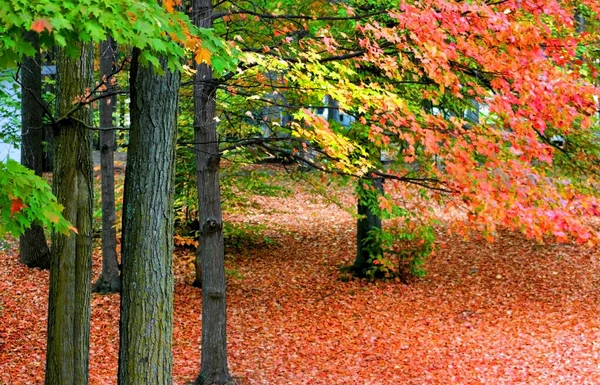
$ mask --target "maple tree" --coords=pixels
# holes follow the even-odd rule
[[[48,0],[24,4],[13,0],[0,3],[0,15],[2,40],[0,38],[0,69],[14,68],[23,57],[34,57],[39,49],[50,49],[55,46],[65,49],[69,56],[77,55],[78,51],[71,42],[80,41],[102,40],[111,35],[117,43],[142,49],[141,60],[143,64],[151,64],[160,67],[156,54],[162,54],[168,58],[170,69],[180,68],[181,60],[190,49],[200,58],[207,57],[209,48],[223,57],[227,57],[230,51],[211,31],[196,29],[184,13],[175,10],[171,12],[156,2],[143,2],[124,0],[107,2],[103,1],[81,2],[76,0],[58,3]],[[77,98],[78,102],[62,116],[55,116],[49,108],[45,110],[44,117],[50,125],[55,126],[73,118],[76,112],[92,103],[110,96],[101,81],[94,89],[80,90]],[[39,48],[35,48],[31,41],[26,40],[24,32],[29,30],[39,33]],[[15,175],[6,172],[5,177],[12,180]]]
[[[516,229],[540,241],[549,234],[560,240],[594,244],[599,234],[586,220],[600,213],[596,194],[598,149],[596,117],[598,90],[593,81],[597,76],[597,61],[593,60],[598,38],[598,4],[592,1],[570,2],[484,2],[458,3],[450,1],[406,2],[394,6],[384,3],[355,2],[355,9],[341,5],[334,8],[343,15],[356,15],[355,31],[337,30],[333,21],[319,29],[305,24],[298,29],[312,38],[297,39],[289,16],[236,10],[232,13],[287,21],[280,44],[258,50],[248,49],[247,61],[256,64],[228,88],[243,95],[251,77],[277,70],[284,75],[276,87],[266,80],[264,90],[246,98],[269,101],[274,88],[288,88],[283,94],[289,104],[310,106],[327,95],[339,101],[339,108],[359,118],[349,129],[326,121],[309,108],[299,109],[283,132],[308,142],[318,150],[314,159],[299,156],[292,151],[258,144],[269,151],[277,151],[325,171],[355,175],[367,180],[388,179],[389,193],[379,196],[376,209],[410,230],[434,218],[427,204],[403,206],[416,191],[428,199],[441,200],[465,213],[465,221],[455,229],[464,233],[475,227],[491,240],[500,227]],[[589,23],[585,33],[579,33],[573,16],[579,11]],[[378,158],[383,151],[395,160],[386,171]],[[565,147],[557,146],[551,139],[558,136],[566,139]],[[360,17],[357,10],[380,13],[371,17]],[[302,94],[291,96],[290,88],[302,90]],[[313,11],[305,16],[317,18],[323,15]],[[466,117],[475,113],[478,123]]]
[[[89,109],[80,109],[69,119],[55,125],[54,146],[55,151],[53,173],[53,192],[59,203],[65,207],[62,215],[78,229],[75,235],[52,232],[50,272],[45,384],[88,384],[91,283],[92,246],[93,193],[91,137],[86,125],[91,124],[93,112]],[[58,94],[56,109],[59,114],[67,114],[73,107],[73,100],[77,100],[82,91],[91,87],[93,80],[93,44],[76,42],[72,48],[79,50],[79,55],[71,56],[64,50],[59,50],[57,57],[57,86]]]
[[[24,5],[13,1],[2,3],[0,15],[3,22],[0,61],[2,67],[13,65],[20,56],[34,56],[37,48],[22,38],[22,31],[30,29],[39,33],[41,45],[47,47],[52,44],[59,46],[57,116],[45,109],[46,116],[55,131],[54,194],[65,207],[64,216],[77,227],[77,235],[69,238],[65,234],[53,233],[48,325],[48,345],[45,383],[50,384],[88,383],[89,322],[90,308],[92,192],[91,183],[91,153],[89,129],[93,129],[89,104],[110,96],[104,79],[92,89],[92,76],[90,40],[106,37],[107,32],[118,42],[138,47],[135,64],[140,63],[142,67],[136,68],[142,96],[157,100],[147,87],[161,73],[174,71],[182,65],[179,60],[190,48],[200,60],[207,58],[200,35],[207,42],[216,41],[211,32],[194,29],[185,15],[170,8],[168,2],[164,8],[157,4],[133,1],[110,2],[72,2],[33,4]],[[129,248],[130,239],[147,228],[139,224],[125,232],[125,261],[124,278],[122,348],[124,360],[120,366],[119,381],[123,383],[135,382],[143,378],[166,382],[171,377],[168,359],[164,360],[164,379],[156,378],[143,364],[127,356],[131,344],[140,349],[151,351],[138,344],[136,338],[144,334],[136,328],[141,318],[156,315],[145,311],[145,306],[157,306],[164,310],[164,324],[157,324],[164,339],[157,345],[148,340],[140,342],[159,350],[162,357],[171,356],[170,320],[172,296],[172,280],[161,274],[153,282],[159,291],[155,296],[148,297],[146,292],[138,293],[135,289],[130,291],[130,273],[151,272],[143,266],[142,251],[134,241]],[[169,271],[172,251],[172,221],[152,217],[143,224],[165,226],[166,248],[157,250],[163,257],[165,271]],[[132,143],[132,147],[140,149],[131,156],[127,185],[154,176],[144,168],[139,173],[134,169],[135,160],[151,147]],[[168,154],[174,155],[162,131],[174,133],[174,120],[155,131]],[[7,195],[12,199],[11,214],[37,212],[26,210],[21,196]],[[156,190],[156,194],[167,203],[163,206],[167,216],[173,207],[168,203],[171,189],[167,182],[167,188]],[[147,195],[137,196],[130,192],[126,203],[137,205]],[[137,217],[134,206],[126,206],[126,218]],[[171,76],[171,90],[177,92],[178,76]],[[43,208],[46,215],[60,213],[51,206]],[[177,102],[175,97],[167,101],[172,111]],[[143,126],[147,119],[143,113],[137,115]],[[131,136],[155,141],[152,136],[135,135]],[[13,219],[4,215],[10,231]],[[146,367],[155,367],[156,361],[146,361]],[[2,177],[10,178],[16,174],[5,172]],[[31,221],[24,221],[18,226],[28,226]],[[25,13],[25,17],[14,17],[16,13]],[[162,163],[155,166],[160,175]],[[155,211],[148,209],[143,215],[149,215]],[[160,156],[151,158],[163,162]],[[61,216],[55,222],[66,221]],[[85,22],[75,25],[82,17]],[[21,215],[22,219],[36,219]],[[14,181],[23,184],[21,178]],[[166,179],[170,180],[167,170]]]
[[[102,262],[103,270],[101,275],[92,287],[93,292],[110,293],[120,291],[120,282],[117,254],[117,240],[116,221],[114,163],[115,132],[113,128],[113,109],[116,104],[116,94],[112,97],[102,100],[99,107],[100,125],[103,129],[99,134],[99,140],[101,160],[102,210]],[[100,74],[102,79],[107,79],[117,68],[117,48],[110,37],[99,44],[100,54]],[[112,86],[109,81],[107,90],[110,94]]]
[[[356,273],[396,272],[383,244],[401,240],[401,247],[414,248],[422,255],[432,251],[437,202],[464,215],[451,226],[466,236],[474,228],[493,241],[502,229],[517,230],[540,241],[551,235],[560,241],[594,245],[600,236],[589,220],[600,213],[596,187],[598,182],[597,78],[598,4],[590,0],[566,2],[549,1],[458,2],[446,0],[388,2],[358,1],[342,4],[325,1],[221,3],[214,9],[211,2],[198,1],[193,4],[194,27],[171,0],[158,4],[123,0],[118,2],[46,3],[34,8],[11,0],[0,5],[3,38],[0,42],[0,65],[11,65],[22,55],[33,55],[35,50],[21,35],[26,28],[40,33],[42,46],[61,45],[64,63],[83,56],[77,52],[83,42],[112,35],[117,42],[136,47],[132,78],[132,127],[123,229],[124,251],[121,346],[119,382],[170,382],[172,279],[169,270],[172,253],[172,182],[177,73],[186,52],[194,51],[194,122],[201,237],[197,260],[202,261],[203,323],[201,370],[195,382],[224,384],[231,380],[227,361],[223,225],[218,172],[220,159],[241,148],[275,154],[325,172],[358,179],[360,216],[384,218],[389,237],[375,226],[358,237],[358,249],[366,245],[361,237],[373,241]],[[57,179],[71,181],[67,164],[82,175],[77,185],[84,191],[89,166],[72,161],[74,152],[87,162],[86,131],[93,127],[86,113],[90,103],[111,96],[102,83],[95,88],[86,80],[75,90],[58,91],[63,104],[57,116],[46,114],[55,129],[73,128],[80,138],[58,163]],[[61,189],[70,181],[55,189],[79,235],[70,241],[56,234],[57,251],[63,242],[80,242],[82,255],[77,316],[86,318],[89,310],[88,271],[90,231],[85,220],[70,214],[89,203],[84,195],[76,206]],[[37,217],[39,205],[23,191],[11,192],[0,183],[5,228],[19,230]],[[355,120],[346,126],[317,114],[327,98],[335,102],[334,112],[352,115]],[[154,347],[140,327],[151,323],[160,340]],[[136,362],[135,347],[165,360]],[[74,290],[56,290],[56,267],[51,278],[51,310],[57,296]],[[17,166],[8,164],[0,170],[0,180],[11,180]],[[147,319],[156,316],[144,311],[145,305],[162,310],[155,324]],[[57,365],[57,348],[49,345],[48,361]],[[154,364],[161,365],[161,380],[150,374]],[[155,186],[149,194],[134,194],[145,186]],[[232,124],[216,126],[219,115]],[[584,32],[576,20],[576,15],[587,23]],[[78,363],[78,379],[88,376]],[[50,222],[66,224],[61,217],[52,216]],[[139,275],[146,290],[136,290]],[[24,12],[28,16],[16,21],[15,12]],[[73,27],[80,18],[87,20],[79,29]],[[401,258],[410,258],[410,251],[400,250]],[[168,90],[168,97],[157,98],[160,90]],[[57,146],[68,146],[64,134]],[[378,183],[387,179],[385,193]],[[233,41],[224,44],[215,34]],[[392,161],[384,166],[382,154]],[[149,262],[144,252],[155,255]],[[221,142],[218,133],[229,136]]]
[[[171,382],[172,370],[173,286],[172,260],[173,256],[173,182],[175,147],[177,96],[179,84],[179,73],[168,69],[167,58],[160,58],[161,68],[140,66],[141,51],[137,48],[133,53],[130,85],[131,95],[131,126],[125,184],[123,216],[120,338],[118,384],[167,384]]]
[[[198,170],[204,169],[217,150],[214,123],[220,108],[220,132],[235,139],[225,139],[219,150],[228,156],[237,148],[252,148],[298,161],[322,171],[357,177],[368,182],[387,178],[388,193],[370,199],[371,210],[402,230],[397,234],[407,247],[414,247],[419,258],[431,252],[434,236],[431,225],[435,216],[429,203],[413,204],[414,194],[431,201],[443,201],[465,213],[466,220],[455,228],[465,234],[474,227],[492,240],[499,226],[517,229],[540,240],[547,235],[593,243],[598,235],[580,218],[598,215],[593,188],[595,145],[593,139],[580,144],[587,153],[558,167],[565,152],[556,148],[550,139],[558,133],[578,142],[576,131],[588,140],[593,138],[596,88],[585,78],[595,71],[596,62],[575,58],[573,47],[589,58],[586,42],[594,42],[595,32],[579,35],[572,18],[577,8],[593,20],[597,15],[597,5],[592,2],[532,4],[474,2],[462,5],[451,1],[409,2],[397,4],[362,2],[334,4],[328,2],[220,3],[210,14],[211,4],[203,4],[204,22],[214,20],[216,30],[233,40],[243,54],[237,70],[216,76],[206,72],[207,60],[193,84],[202,91],[197,109],[195,126],[213,133],[195,137]],[[326,96],[339,102],[338,108],[358,118],[349,128],[328,122],[315,113]],[[204,202],[218,202],[218,185],[198,174],[200,207]],[[211,261],[220,261],[222,239],[212,248],[200,241],[197,265],[209,254]],[[370,265],[394,269],[380,252],[371,250]],[[559,90],[570,110],[554,109],[551,91]],[[210,209],[216,228],[222,228],[218,206]],[[388,171],[381,163],[381,153],[387,153],[394,161]],[[582,199],[583,206],[562,204],[562,199]],[[214,85],[221,90],[212,96],[208,90]],[[559,55],[550,54],[549,47],[557,47]],[[265,106],[273,106],[278,115],[271,114]],[[200,282],[200,271],[197,267],[196,282]],[[538,129],[541,121],[548,131]]]

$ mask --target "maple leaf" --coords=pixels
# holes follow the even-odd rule
[[[50,22],[45,18],[38,18],[33,21],[31,25],[30,29],[36,32],[41,33],[45,30],[49,32],[51,32],[53,28]]]
[[[11,215],[12,215],[19,212],[24,208],[26,208],[29,206],[26,206],[20,198],[13,198],[11,203],[11,207],[10,209]]]
[[[168,12],[173,12],[174,10],[174,1],[172,0],[164,0],[163,2],[163,6],[167,11]]]
[[[204,48],[201,47],[196,50],[195,59],[195,60],[198,64],[205,63],[209,65],[211,64],[211,56],[210,51]]]
[[[60,218],[58,214],[50,212],[49,212],[45,214],[48,219],[51,222],[56,224],[59,222]]]

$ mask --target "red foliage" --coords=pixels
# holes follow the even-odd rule
[[[19,212],[24,208],[28,208],[27,207],[20,198],[16,198],[12,199],[10,211],[11,215],[12,215]]]
[[[49,32],[51,32],[53,28],[50,22],[45,18],[38,18],[32,22],[30,29],[36,32],[41,33],[45,30]]]
[[[599,383],[600,295],[597,289],[600,272],[596,250],[572,245],[539,245],[512,234],[503,232],[493,245],[481,240],[464,241],[456,237],[442,236],[445,246],[428,262],[428,277],[409,286],[393,282],[340,281],[339,265],[351,263],[355,250],[354,221],[346,212],[324,204],[313,196],[299,192],[292,198],[255,198],[264,208],[254,208],[244,215],[230,216],[228,220],[265,223],[278,245],[258,247],[227,256],[227,268],[238,273],[228,279],[229,354],[232,373],[243,384],[557,384]],[[28,269],[18,263],[18,256],[12,251],[0,255],[0,384],[41,384],[43,379],[48,272]],[[196,376],[199,368],[201,292],[185,283],[192,280],[186,257],[176,256],[174,348],[174,383],[182,385]],[[119,296],[93,296],[90,371],[90,385],[115,384],[118,347]],[[100,271],[99,258],[96,252],[95,275]]]

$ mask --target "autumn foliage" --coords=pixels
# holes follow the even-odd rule
[[[549,234],[564,242],[572,240],[592,245],[600,240],[598,231],[589,226],[589,219],[600,215],[600,203],[596,196],[598,144],[597,118],[599,89],[594,82],[599,73],[595,47],[598,37],[597,3],[591,2],[577,6],[555,1],[454,2],[454,1],[403,2],[377,19],[356,22],[356,35],[350,36],[325,28],[321,31],[328,56],[357,40],[361,54],[349,60],[348,66],[322,64],[328,57],[314,48],[306,54],[297,52],[305,60],[291,65],[290,83],[319,88],[318,96],[328,95],[339,101],[342,110],[355,112],[369,139],[353,137],[308,110],[300,115],[312,125],[295,127],[298,136],[307,137],[325,151],[329,169],[360,175],[381,177],[382,166],[373,154],[389,153],[396,161],[386,177],[396,180],[395,198],[388,194],[381,203],[382,209],[400,205],[414,195],[414,190],[405,188],[406,183],[425,187],[428,197],[464,211],[465,219],[456,229],[464,234],[471,228],[477,228],[492,240],[501,228],[522,231],[526,236],[540,240]],[[428,207],[416,208],[417,218],[430,217]],[[559,146],[552,141],[558,137],[567,143]],[[574,16],[581,12],[586,15],[577,22]]]
[[[197,132],[192,142],[184,142],[198,154],[199,176],[210,170],[210,191],[199,178],[196,203],[210,202],[215,212],[199,226],[201,235],[216,234],[214,244],[176,235],[176,295],[174,303],[174,382],[182,384],[196,376],[200,341],[200,292],[189,285],[194,257],[185,252],[199,245],[206,276],[219,279],[205,280],[206,299],[219,299],[219,311],[207,312],[220,333],[204,333],[217,336],[222,357],[225,353],[225,289],[219,178],[220,158],[246,161],[264,158],[298,162],[332,177],[300,179],[323,193],[320,198],[294,185],[292,197],[283,198],[250,197],[245,211],[226,213],[230,222],[264,224],[273,242],[227,252],[228,358],[240,384],[488,383],[599,383],[596,341],[599,336],[597,283],[600,203],[599,71],[600,6],[596,0],[403,0],[297,1],[207,2],[191,16],[203,15],[205,24],[181,11],[182,2],[105,1],[41,0],[32,5],[16,0],[0,3],[0,71],[36,51],[22,32],[37,31],[42,50],[58,45],[70,61],[82,44],[112,36],[119,45],[136,48],[132,73],[144,80],[160,78],[165,72],[184,74],[183,87],[194,86],[194,112],[182,101],[178,123]],[[38,383],[42,380],[48,284],[46,273],[27,271],[19,265],[9,244],[1,244],[7,251],[0,255],[0,378],[7,383]],[[152,275],[142,246],[124,265],[122,282],[130,285],[119,310],[129,317],[128,296],[141,300],[131,319],[146,320],[155,315],[168,326],[165,341],[144,340],[165,351],[165,379],[170,377],[171,206],[172,188],[164,188],[153,204],[164,198],[161,238],[160,273]],[[351,207],[367,205],[392,236],[390,250],[404,256],[413,247],[429,257],[426,278],[378,280],[359,280],[344,271],[356,254],[356,214]],[[66,236],[78,231],[62,217],[46,183],[12,162],[0,163],[0,234],[20,235],[35,220]],[[118,346],[118,297],[94,297],[89,374],[93,384],[114,384]],[[77,119],[77,114],[107,96],[106,78],[96,87],[57,101],[74,100],[59,117],[47,111],[45,116],[55,130],[68,123],[78,124],[81,135],[95,123]],[[130,176],[150,174],[141,151],[130,145]],[[132,106],[147,113],[163,95],[135,91]],[[152,294],[136,291],[137,279],[146,273],[167,289]],[[124,221],[125,234],[134,234],[153,217],[144,209],[139,221]],[[171,78],[169,106],[176,110],[179,79]],[[399,269],[378,254],[368,261],[378,268]],[[345,124],[322,113],[325,107],[350,117]],[[155,129],[171,128],[169,137],[175,147],[175,117]],[[141,337],[138,320],[119,333]],[[336,185],[338,175],[354,182],[355,190]],[[130,182],[133,196],[149,186],[143,182]],[[129,362],[121,353],[122,366],[136,368],[134,347]],[[54,362],[62,362],[62,348],[48,354]],[[156,155],[151,163],[158,172],[166,163]],[[72,192],[58,189],[64,206]],[[56,289],[57,298],[69,298],[66,289]],[[88,314],[88,296],[77,311]],[[54,259],[53,275],[65,265]],[[151,305],[161,308],[160,315],[146,311]],[[173,168],[165,175],[154,180],[168,182]],[[66,261],[77,255],[67,248]],[[222,377],[230,380],[227,366]]]

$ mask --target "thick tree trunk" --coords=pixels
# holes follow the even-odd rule
[[[213,83],[213,76],[211,67],[205,63],[197,65],[194,87],[194,130],[196,145],[196,161],[199,205],[200,235],[197,259],[201,259],[202,275],[202,344],[200,373],[195,382],[204,385],[214,384],[220,385],[232,382],[227,360],[226,327],[226,283],[224,261],[224,247],[222,214],[219,179],[219,169],[220,159],[216,128],[216,89]],[[212,0],[193,0],[193,20],[195,25],[205,28],[212,28]]]
[[[93,286],[92,291],[102,293],[112,293],[120,291],[120,281],[116,248],[117,241],[116,236],[115,221],[116,221],[114,184],[114,147],[115,135],[113,130],[101,130],[99,135],[100,140],[101,178],[102,202],[102,271],[100,276]],[[103,79],[113,72],[116,58],[116,46],[110,36],[108,39],[100,43],[100,74]],[[110,128],[113,124],[113,111],[112,98],[107,98],[100,101],[100,128]],[[113,88],[108,83],[107,92]]]
[[[140,51],[135,48],[132,59],[130,84],[131,98],[131,125],[125,185],[125,196],[123,218],[121,309],[118,385],[164,385],[172,383],[173,278],[172,266],[173,244],[173,213],[177,99],[180,75],[167,70],[166,60],[160,60],[165,75],[158,75],[153,68],[139,66]]]
[[[352,267],[353,273],[357,276],[364,277],[366,271],[371,265],[368,260],[374,255],[382,255],[382,249],[381,245],[368,238],[369,232],[376,229],[381,230],[382,226],[381,218],[370,208],[373,203],[369,204],[359,191],[358,198],[358,212],[359,218],[357,221],[357,251],[356,258]],[[383,194],[383,180],[377,179],[372,182],[374,187]]]
[[[25,36],[28,41],[32,42],[36,50],[36,55],[32,57],[24,57],[21,64],[21,121],[22,127],[21,164],[35,171],[36,175],[42,176],[43,146],[43,111],[41,89],[42,82],[41,73],[41,56],[39,52],[39,34],[30,30]],[[50,252],[46,242],[43,227],[34,222],[30,228],[26,230],[19,240],[20,248],[20,262],[30,267],[37,267],[45,269],[50,269]]]
[[[46,370],[45,385],[84,385],[88,383],[92,245],[93,186],[92,175],[91,140],[89,131],[75,120],[66,120],[56,128],[55,145],[55,159],[53,179],[53,190],[60,204],[64,206],[63,216],[76,227],[78,233],[67,236],[56,232],[52,235]],[[58,80],[57,114],[63,115],[73,108],[73,100],[77,97],[82,96],[87,88],[91,87],[93,74],[93,46],[90,44],[80,45],[80,55],[76,57],[67,56],[62,50],[57,57]],[[91,125],[92,117],[90,108],[82,108],[73,116],[79,120]]]

